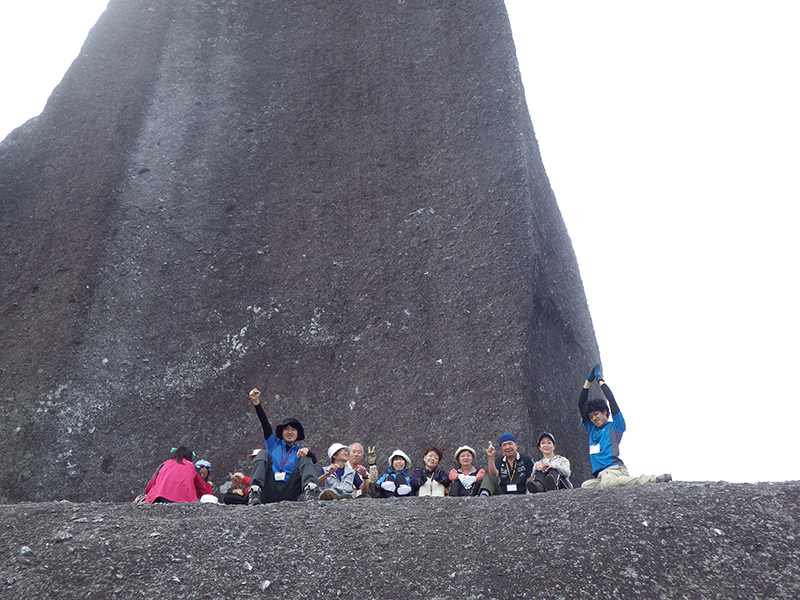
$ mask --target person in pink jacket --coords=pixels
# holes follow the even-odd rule
[[[185,447],[179,447],[172,452],[170,459],[166,460],[146,486],[145,493],[145,501],[149,503],[160,502],[197,502],[201,496],[207,492],[207,484],[196,470],[193,462],[194,454]]]

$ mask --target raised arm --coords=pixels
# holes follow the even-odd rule
[[[495,460],[496,451],[491,441],[486,451],[488,459],[488,472],[495,477],[499,477],[499,472],[496,465]]]
[[[604,380],[600,379],[598,381],[602,391],[609,403],[612,415],[616,415],[621,411],[610,389],[607,385]]]
[[[260,404],[260,400],[261,392],[256,388],[254,388],[249,395],[251,401],[254,407],[262,427],[265,440],[269,439],[273,432],[272,428],[262,407]]]
[[[588,401],[588,396],[591,382],[596,380],[602,387],[602,373],[601,366],[598,364],[593,367],[588,374],[582,388],[578,403],[578,406],[581,416],[583,423],[590,421],[586,409],[586,405]]]
[[[582,421],[587,423],[589,420],[588,415],[586,409],[586,405],[588,401],[590,382],[586,380],[581,391],[578,403],[578,407],[580,412]]]

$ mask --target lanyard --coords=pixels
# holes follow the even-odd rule
[[[595,432],[594,430],[591,437],[591,441],[592,445],[596,445],[600,440],[602,436],[603,429],[597,428],[595,428]]]
[[[436,471],[436,469],[433,470],[429,472],[428,472],[427,468],[422,471],[429,477],[427,477],[431,492],[433,492],[433,488],[434,478]]]
[[[514,463],[513,471],[510,471],[509,466],[510,468],[510,464],[506,458],[507,471],[509,472],[509,482],[513,482],[517,470],[518,460],[515,460]]]
[[[283,460],[280,465],[280,471],[283,471],[283,466],[284,468],[285,463],[291,455],[293,447],[292,448],[291,447]],[[282,455],[282,457],[285,449],[285,445],[281,443]]]

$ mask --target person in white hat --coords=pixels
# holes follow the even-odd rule
[[[231,482],[229,491],[222,495],[222,500],[224,504],[247,504],[251,479],[242,472],[236,472],[231,475]],[[253,462],[255,458],[261,450],[261,448],[255,448],[247,457],[248,462]]]
[[[478,494],[480,486],[486,473],[483,468],[478,469],[474,464],[477,455],[475,450],[469,446],[465,445],[460,447],[455,451],[454,458],[456,467],[449,472],[449,478],[451,482],[449,489],[449,496],[473,496]]]
[[[379,497],[385,498],[402,497],[411,497],[413,491],[410,484],[410,478],[409,474],[411,462],[408,456],[400,450],[395,450],[390,456],[388,462],[388,472],[380,477],[375,484],[379,493]]]
[[[329,467],[320,469],[318,473],[318,484],[321,490],[320,500],[336,500],[348,498],[352,498],[356,489],[362,489],[364,482],[361,477],[350,465],[348,461],[349,455],[349,447],[339,443],[334,443],[328,449],[328,456],[332,463]]]

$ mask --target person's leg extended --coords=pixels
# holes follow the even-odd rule
[[[631,477],[625,467],[620,465],[616,465],[603,470],[599,473],[600,487],[605,488],[639,484],[639,478]]]

